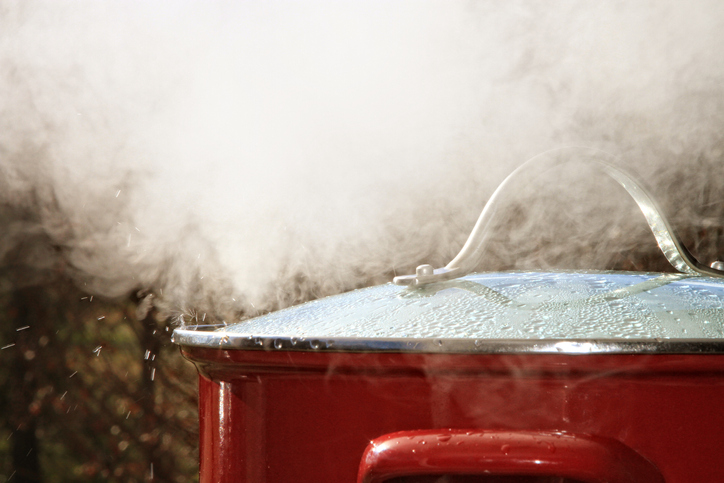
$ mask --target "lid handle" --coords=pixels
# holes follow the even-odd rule
[[[658,205],[648,192],[630,176],[619,169],[601,161],[587,159],[580,161],[609,176],[619,183],[637,203],[645,218],[661,250],[671,264],[677,271],[692,275],[704,275],[724,278],[724,264],[716,262],[709,267],[701,263],[688,251],[664,216]],[[473,271],[482,257],[490,226],[501,203],[502,194],[515,178],[533,164],[541,161],[541,155],[528,160],[507,176],[494,192],[486,204],[465,244],[457,256],[444,267],[435,269],[429,265],[420,265],[415,275],[396,276],[393,280],[395,284],[417,286],[461,277]]]

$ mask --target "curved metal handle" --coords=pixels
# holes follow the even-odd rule
[[[663,483],[664,479],[655,466],[631,448],[613,439],[587,435],[555,432],[529,431],[436,430],[405,431],[386,435],[372,441],[365,451],[359,467],[357,483],[380,483],[392,478],[408,476],[439,475],[530,476],[567,478],[587,483]]]
[[[720,262],[715,262],[712,268],[701,263],[688,251],[662,213],[658,205],[647,191],[630,176],[619,169],[600,161],[588,160],[581,161],[606,174],[619,183],[636,202],[646,219],[660,249],[674,268],[680,272],[692,275],[705,275],[719,277],[724,277],[724,271]],[[395,284],[417,286],[461,277],[473,271],[483,255],[490,225],[499,207],[501,196],[513,179],[528,168],[533,163],[541,161],[539,155],[518,167],[500,184],[486,204],[472,231],[463,247],[456,257],[444,267],[436,269],[429,265],[422,265],[417,268],[415,275],[396,276],[393,280]]]

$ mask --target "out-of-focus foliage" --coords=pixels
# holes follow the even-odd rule
[[[157,481],[180,482],[197,480],[198,461],[198,419],[196,413],[196,374],[192,365],[181,358],[177,348],[170,343],[171,328],[166,320],[148,307],[148,299],[135,296],[121,300],[104,300],[84,292],[71,281],[60,250],[40,232],[27,232],[5,249],[0,272],[0,385],[0,479],[20,482]],[[32,216],[4,206],[2,224],[6,229],[14,223],[32,223]]]

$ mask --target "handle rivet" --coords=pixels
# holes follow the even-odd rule
[[[710,267],[716,270],[723,271],[724,271],[724,262],[720,261],[713,261],[715,262],[711,263]]]
[[[424,265],[419,265],[416,269],[416,276],[420,277],[421,276],[430,276],[434,274],[434,270],[432,266],[428,264],[422,264]]]

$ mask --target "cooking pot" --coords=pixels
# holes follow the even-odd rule
[[[646,190],[623,172],[605,163],[594,166],[617,180],[639,204],[665,256],[680,273],[583,271],[471,273],[484,249],[486,231],[508,178],[491,198],[460,255],[444,268],[418,267],[415,275],[398,277],[393,284],[372,287],[322,299],[219,328],[198,326],[175,329],[174,338],[184,356],[196,364],[200,377],[200,482],[365,482],[707,482],[724,481],[724,466],[718,460],[724,448],[724,316],[724,282],[720,265],[705,267],[686,250]]]

